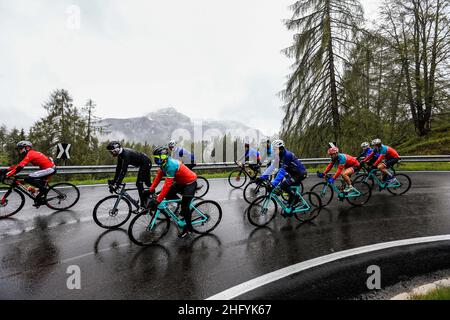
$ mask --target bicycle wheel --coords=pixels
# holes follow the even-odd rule
[[[241,169],[237,169],[237,170],[232,171],[229,175],[228,179],[229,183],[232,187],[236,189],[240,188],[245,185],[247,178],[246,174]]]
[[[197,186],[195,194],[195,196],[201,198],[205,196],[209,190],[209,183],[207,179],[201,176],[198,176],[197,179]]]
[[[249,207],[247,211],[248,218],[250,223],[255,226],[260,227],[266,226],[269,223],[274,219],[278,208],[276,201],[269,196],[262,196],[255,199]]]
[[[308,222],[313,220],[318,217],[322,208],[322,204],[319,195],[313,192],[305,192],[302,196],[306,203],[306,205],[303,201],[298,204],[295,209],[299,209],[302,207],[309,209],[299,212],[294,212],[295,218],[301,222]]]
[[[194,232],[198,234],[205,234],[209,233],[215,229],[221,221],[222,215],[222,210],[220,206],[217,202],[209,200],[205,200],[195,204],[191,210],[191,216],[192,214],[191,222]]]
[[[363,181],[367,183],[370,187],[372,189],[373,189],[375,185],[375,181],[374,181],[373,177],[371,177],[369,178],[368,174],[359,174],[354,178],[353,183],[355,183],[359,181]]]
[[[0,219],[4,219],[13,215],[20,211],[23,207],[25,203],[25,197],[23,193],[19,191],[14,189],[12,190],[8,187],[0,187]]]
[[[246,185],[244,189],[243,195],[246,202],[250,204],[257,198],[259,197],[267,194],[267,191],[265,186],[255,181],[253,181]]]
[[[170,221],[164,212],[159,212],[159,215],[164,215],[167,217],[164,219],[154,219],[155,216],[149,213],[149,211],[144,211],[135,216],[132,220],[129,226],[128,231],[128,235],[132,242],[140,246],[145,246],[153,244],[160,240],[164,236],[166,235],[169,229],[170,225]]]
[[[93,218],[96,224],[103,228],[109,229],[113,229],[118,228],[127,222],[131,215],[132,207],[130,202],[125,198],[120,198],[119,195],[111,195],[99,201],[94,208],[93,213]]]
[[[330,203],[333,198],[334,192],[332,187],[323,181],[322,183],[319,183],[312,187],[310,191],[315,193],[319,195],[321,202],[322,206],[324,207],[330,204]]]
[[[46,194],[46,205],[51,209],[57,210],[59,211],[66,210],[74,206],[78,201],[80,197],[80,192],[78,188],[74,185],[69,183],[59,183],[49,187]]]
[[[393,178],[397,179],[390,183],[387,189],[391,194],[396,195],[402,195],[406,193],[410,189],[411,185],[411,181],[410,177],[404,174],[395,174]]]
[[[371,189],[369,184],[363,181],[357,181],[353,183],[353,187],[361,193],[361,195],[357,197],[348,197],[346,198],[349,203],[354,206],[361,206],[367,203],[369,200],[371,196]]]

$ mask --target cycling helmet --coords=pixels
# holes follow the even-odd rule
[[[21,141],[19,142],[18,142],[16,146],[18,149],[22,149],[23,148],[28,147],[32,148],[33,146],[31,142],[29,141]]]
[[[382,143],[382,141],[381,140],[377,138],[378,139],[374,139],[372,142],[372,145],[377,146],[381,145]]]
[[[330,155],[330,156],[334,154],[339,153],[339,149],[337,147],[333,147],[328,150],[328,155]]]
[[[170,148],[174,148],[176,145],[176,141],[175,140],[171,140],[168,144],[169,149]]]
[[[361,144],[361,148],[365,149],[370,147],[370,146],[369,142],[364,142]]]
[[[285,145],[284,141],[280,140],[276,140],[272,142],[272,147],[276,148],[285,147]]]
[[[157,147],[153,150],[153,154],[154,156],[167,155],[169,154],[169,151],[167,147],[163,146],[159,146]]]
[[[110,151],[114,150],[119,149],[122,147],[120,143],[121,142],[116,141],[112,141],[110,142],[109,142],[106,148],[106,149]]]

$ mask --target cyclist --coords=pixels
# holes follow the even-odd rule
[[[177,144],[175,140],[171,140],[168,145],[169,150],[173,159],[179,160],[183,162],[188,168],[192,170],[196,165],[195,163],[195,159],[194,154],[181,147],[175,145],[177,145]]]
[[[281,189],[289,194],[288,205],[292,206],[300,199],[296,193],[290,188],[292,187],[299,186],[302,181],[307,177],[307,170],[300,160],[290,151],[286,149],[285,144],[282,140],[274,140],[272,145],[275,155],[279,157],[279,169],[276,176],[269,186],[269,192],[279,185]],[[266,180],[270,177],[266,174],[261,177],[261,179]]]
[[[329,184],[333,184],[337,178],[341,175],[347,185],[343,192],[347,193],[354,190],[350,176],[354,173],[358,171],[360,167],[359,161],[355,158],[351,156],[346,154],[340,153],[338,147],[333,147],[328,150],[328,153],[331,157],[331,161],[324,172],[318,176],[320,177],[324,177],[333,167],[337,165],[337,170],[334,176],[328,179]]]
[[[370,143],[368,142],[364,142],[361,144],[362,152],[357,158],[358,161],[362,162],[363,158],[364,159],[371,154],[374,150],[371,148],[370,147]],[[369,165],[372,166],[374,162],[378,159],[379,155],[378,152],[375,152],[375,153],[373,156],[370,160]]]
[[[164,176],[166,178],[162,189],[158,197],[150,202],[149,207],[153,211],[157,209],[158,205],[166,198],[170,200],[179,199],[178,194],[182,194],[181,209],[181,215],[184,217],[186,224],[179,236],[179,237],[183,238],[191,233],[193,230],[191,223],[191,212],[189,206],[195,194],[197,186],[197,175],[180,161],[172,158],[168,148],[163,146],[159,146],[154,149],[153,153],[154,161],[160,167],[156,176],[149,190],[152,195]]]
[[[148,188],[151,184],[151,171],[152,163],[149,157],[145,154],[132,149],[122,147],[119,141],[111,141],[106,148],[113,156],[118,158],[115,175],[113,180],[109,181],[110,189],[110,193],[118,189],[127,172],[129,164],[139,168],[136,183],[139,195],[141,207],[145,207],[146,200],[147,198],[144,192],[144,182]]]
[[[21,155],[25,156],[17,165],[8,167],[6,171],[6,176],[9,177],[19,173],[28,163],[39,167],[39,171],[30,174],[23,180],[27,183],[39,189],[39,193],[37,194],[33,205],[37,208],[41,205],[45,203],[44,199],[46,183],[49,177],[56,173],[56,167],[52,159],[44,154],[33,149],[33,144],[29,141],[21,141],[17,143],[16,147]]]
[[[380,139],[374,139],[372,142],[372,146],[374,147],[374,151],[365,158],[362,162],[367,162],[374,157],[376,152],[380,154],[379,155],[378,159],[373,163],[373,167],[378,169],[382,172],[383,178],[383,182],[390,183],[393,178],[393,174],[387,169],[392,167],[400,161],[400,157],[397,151],[391,147],[383,145]],[[385,161],[382,163],[383,159]]]
[[[250,145],[247,141],[244,145],[245,150],[244,154],[237,162],[239,166],[242,166],[242,161],[243,159],[245,164],[246,163],[251,160],[250,159],[250,158],[254,158],[256,160],[256,164],[250,164],[249,166],[253,171],[258,172],[261,166],[262,165],[261,160],[262,159],[259,151],[253,148],[250,148]]]

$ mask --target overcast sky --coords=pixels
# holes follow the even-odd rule
[[[97,114],[102,117],[124,118],[141,116],[158,109],[171,106],[193,118],[203,118],[239,120],[268,134],[278,132],[282,116],[280,109],[282,102],[277,95],[283,88],[292,61],[281,54],[281,50],[292,43],[292,34],[286,30],[282,20],[292,17],[288,7],[294,0],[118,0],[0,0],[0,122],[9,126],[28,127],[45,114],[41,106],[54,88],[67,89],[79,107],[90,97],[97,103]],[[362,0],[367,18],[375,18],[380,0]]]

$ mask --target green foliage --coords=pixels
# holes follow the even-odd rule
[[[339,109],[339,131],[337,135],[330,96],[332,89],[330,82],[324,74],[330,66],[329,61],[315,55],[329,50],[330,46],[324,39],[330,35],[322,34],[322,40],[318,42],[320,31],[325,31],[321,25],[327,25],[327,16],[322,14],[327,1],[296,1],[292,8],[295,17],[288,21],[287,28],[297,30],[293,46],[286,51],[289,57],[295,59],[294,70],[287,83],[283,96],[285,100],[282,136],[292,150],[304,157],[325,157],[328,143],[336,141],[341,150],[350,154],[359,154],[361,143],[378,137],[404,154],[448,154],[449,126],[444,126],[440,132],[437,128],[439,119],[450,111],[449,97],[450,93],[449,71],[450,42],[441,40],[450,30],[449,16],[450,0],[430,0],[423,6],[416,0],[386,0],[381,9],[382,18],[374,30],[359,30],[353,33],[338,34],[340,20],[336,19],[331,29],[333,39],[345,39],[346,45],[341,45],[345,50],[337,54],[342,63],[335,66],[337,74]],[[344,1],[345,5],[340,11],[340,15],[356,22],[359,14],[358,1]],[[430,31],[423,36],[413,30],[421,30],[425,26]],[[354,26],[358,23],[349,23],[347,27]],[[446,123],[450,123],[449,118],[444,116]],[[318,63],[312,63],[316,56]],[[332,41],[331,47],[336,47]]]

